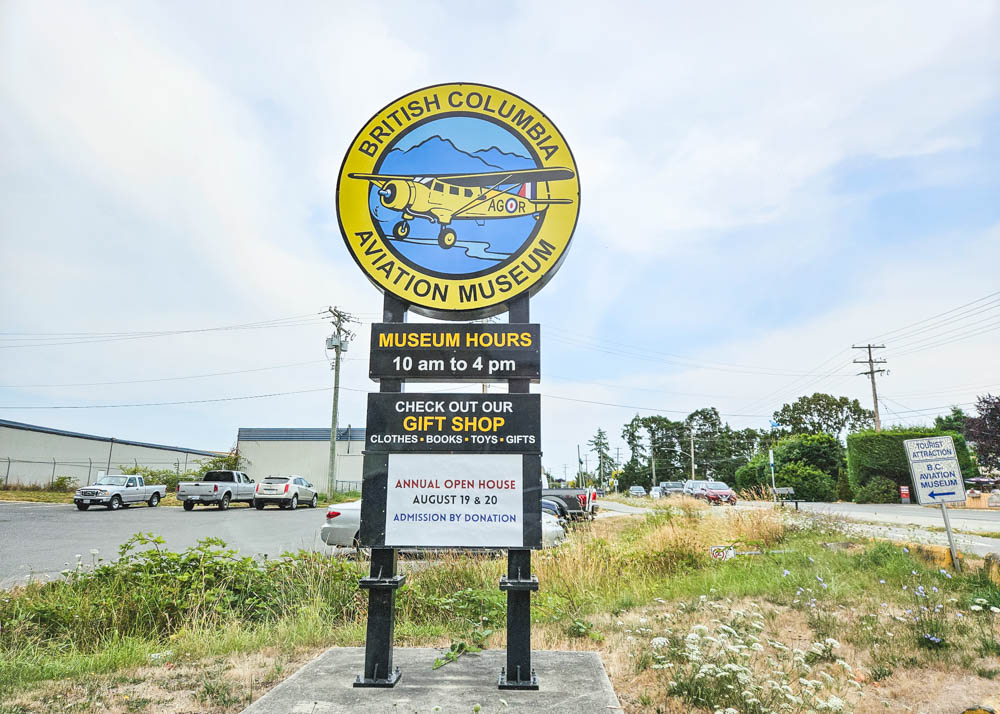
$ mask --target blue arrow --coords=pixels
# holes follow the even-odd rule
[[[932,491],[928,494],[931,499],[934,499],[940,496],[955,495],[956,491],[944,492],[936,492]]]

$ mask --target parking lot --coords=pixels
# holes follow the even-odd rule
[[[0,502],[0,588],[8,588],[30,575],[48,578],[75,564],[78,553],[88,565],[92,560],[91,549],[97,549],[101,558],[110,559],[117,557],[119,546],[138,531],[163,536],[169,549],[178,550],[193,545],[200,539],[212,536],[220,538],[242,554],[275,557],[285,551],[303,549],[328,550],[319,539],[319,530],[324,521],[326,508],[288,510],[272,508],[262,511],[235,505],[225,512],[209,506],[186,512],[179,508],[135,506],[113,512],[102,509],[79,512],[73,504],[49,504],[18,502]]]

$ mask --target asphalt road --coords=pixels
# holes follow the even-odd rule
[[[151,532],[164,538],[169,549],[181,550],[211,536],[220,538],[243,554],[277,557],[283,552],[301,549],[330,550],[319,538],[319,531],[325,520],[325,508],[302,508],[292,511],[269,508],[262,511],[235,505],[225,512],[209,506],[186,512],[181,508],[134,506],[114,512],[101,509],[80,512],[71,504],[44,504],[20,502],[0,502],[0,589],[7,588],[30,577],[50,578],[76,563],[76,555],[81,554],[86,565],[92,563],[91,549],[97,549],[101,558],[112,560],[117,557],[119,546],[137,532]]]
[[[944,527],[943,518],[939,507],[925,507],[917,505],[891,504],[812,503],[800,503],[800,509],[814,512],[827,513],[856,520],[876,522],[887,525],[907,525]],[[981,532],[1000,532],[1000,510],[994,511],[949,508],[949,518],[954,529]]]

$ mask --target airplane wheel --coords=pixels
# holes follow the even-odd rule
[[[392,232],[394,237],[402,239],[408,237],[410,230],[409,221],[401,220],[394,225]]]
[[[457,239],[457,235],[455,231],[447,227],[443,227],[440,232],[438,238],[439,246],[445,249],[451,249],[456,243]]]

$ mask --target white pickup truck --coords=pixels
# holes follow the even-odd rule
[[[221,510],[227,510],[231,502],[242,502],[253,504],[256,483],[243,472],[225,470],[208,471],[200,482],[179,482],[177,486],[176,498],[183,503],[184,510],[191,511],[196,504],[215,505]]]
[[[145,502],[151,507],[156,507],[165,495],[165,485],[145,485],[143,476],[129,475],[102,476],[95,484],[82,487],[75,492],[74,502],[79,510],[85,511],[92,505],[101,505],[111,510],[117,510],[127,505]]]

